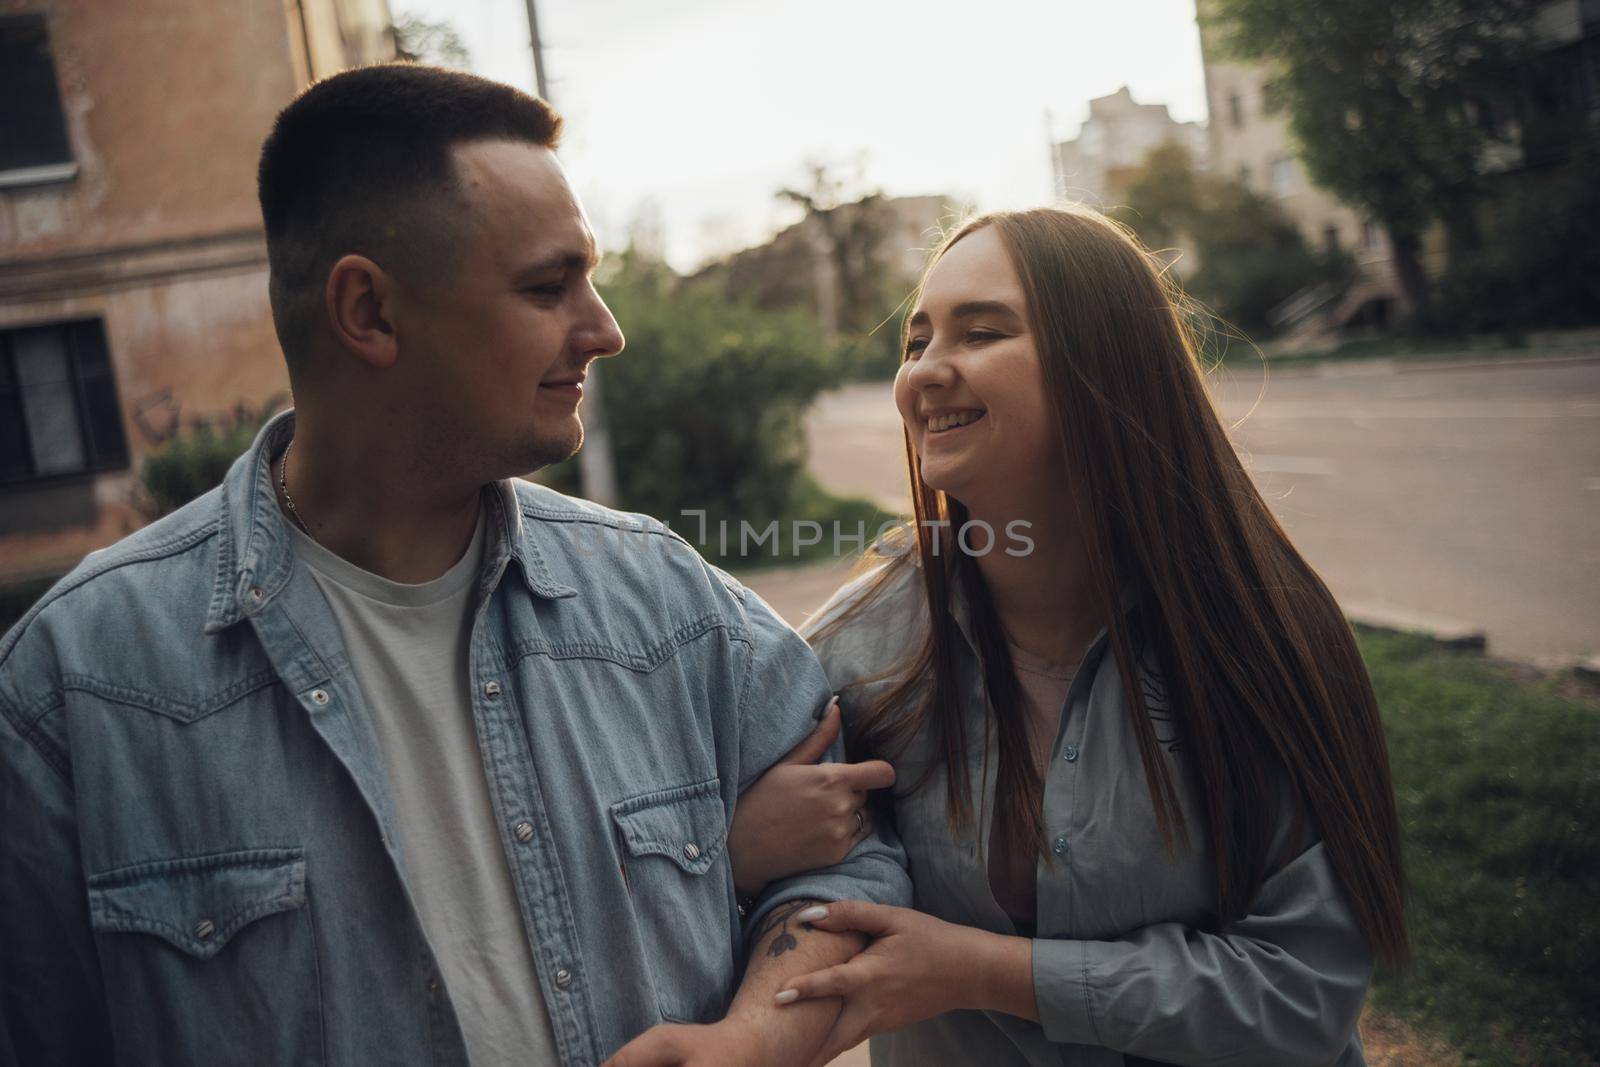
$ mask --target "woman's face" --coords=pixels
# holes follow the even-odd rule
[[[970,506],[1001,502],[1041,476],[1050,477],[1060,465],[1035,337],[1031,334],[1023,288],[995,226],[987,226],[964,237],[945,252],[932,269],[908,325],[908,360],[902,364],[895,383],[896,403],[920,459],[923,481]]]

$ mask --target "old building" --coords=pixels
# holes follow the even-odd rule
[[[1376,222],[1309,181],[1283,111],[1271,106],[1273,71],[1269,66],[1240,64],[1220,59],[1215,34],[1205,21],[1211,0],[1198,0],[1213,171],[1235,178],[1273,199],[1296,224],[1308,242],[1350,250],[1360,268],[1356,283],[1334,303],[1318,303],[1317,294],[1308,293],[1300,308],[1286,307],[1286,326],[1302,324],[1310,331],[1360,322],[1383,323],[1404,307],[1387,237]],[[1521,86],[1504,99],[1490,102],[1501,139],[1490,146],[1479,164],[1486,175],[1508,175],[1523,169],[1566,164],[1575,143],[1600,122],[1600,0],[1544,0],[1538,6],[1535,27],[1540,53],[1524,72]],[[1423,266],[1435,278],[1448,266],[1445,235],[1437,226],[1423,243]]]
[[[1379,323],[1390,319],[1400,293],[1386,236],[1378,225],[1309,180],[1288,127],[1288,115],[1272,106],[1270,67],[1234,63],[1219,59],[1213,33],[1202,19],[1201,38],[1209,116],[1208,131],[1213,172],[1238,181],[1274,201],[1311,245],[1349,250],[1358,265],[1358,279],[1332,309],[1319,294],[1306,294],[1306,326],[1317,331],[1361,314]]]
[[[0,583],[63,572],[87,552],[115,540],[144,521],[131,501],[141,456],[197,420],[227,420],[241,404],[253,411],[287,400],[287,380],[269,314],[265,246],[254,183],[258,150],[275,114],[309,81],[355,64],[394,57],[386,0],[240,0],[222,13],[208,0],[146,0],[134,5],[96,0],[0,0]]]
[[[1056,194],[1070,200],[1102,207],[1118,204],[1126,188],[1126,181],[1144,162],[1151,150],[1166,143],[1178,143],[1187,148],[1199,169],[1207,168],[1209,148],[1205,126],[1194,122],[1180,123],[1173,120],[1166,105],[1135,103],[1129,88],[1123,87],[1115,93],[1089,101],[1089,115],[1074,139],[1051,146]]]

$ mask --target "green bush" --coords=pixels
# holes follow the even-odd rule
[[[742,521],[760,530],[772,521],[841,519],[853,532],[855,520],[881,514],[869,505],[830,497],[805,476],[806,451],[802,417],[820,391],[838,383],[841,358],[810,313],[799,309],[771,311],[729,301],[703,288],[681,288],[666,269],[624,254],[622,270],[601,289],[628,339],[625,354],[603,364],[604,402],[617,472],[620,507],[660,518],[697,543],[701,520],[684,512],[704,512],[709,538],[696,546],[711,557],[737,565],[737,543],[726,556],[720,551],[719,523],[729,522],[735,543]],[[577,492],[575,460],[546,471],[545,481],[564,491]],[[770,562],[771,546],[753,551],[745,562]],[[790,559],[788,527],[783,528],[783,557]]]
[[[258,413],[241,404],[232,418],[220,424],[201,422],[185,429],[159,449],[147,455],[140,468],[138,497],[140,509],[152,520],[175,510],[220,484],[235,459],[248,449],[260,428],[277,404],[277,400]]]

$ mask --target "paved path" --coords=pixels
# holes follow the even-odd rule
[[[1273,372],[1263,388],[1260,369],[1219,374],[1213,392],[1262,491],[1298,545],[1353,614],[1380,616],[1435,627],[1470,626],[1487,630],[1492,653],[1554,664],[1600,653],[1600,359],[1469,366],[1367,362],[1325,365],[1310,372]],[[830,490],[873,497],[894,510],[906,510],[903,446],[888,384],[851,386],[823,397],[808,416],[812,471]],[[820,602],[848,572],[848,565],[827,564],[758,577],[751,583],[794,623]]]

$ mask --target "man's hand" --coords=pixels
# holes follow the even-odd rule
[[[736,885],[741,894],[755,894],[773,881],[805,871],[839,864],[872,828],[871,818],[866,806],[868,791],[893,786],[896,774],[888,762],[876,760],[855,764],[818,764],[840,733],[841,715],[835,699],[813,732],[739,797],[727,843]]]
[[[1032,943],[1028,939],[998,935],[972,927],[949,923],[917,910],[845,901],[801,910],[794,918],[819,930],[862,933],[874,938],[869,946],[848,962],[788,980],[774,1000],[785,1006],[820,998],[844,997],[844,1006],[811,1064],[820,1067],[866,1038],[957,1009],[991,1009],[1036,1019],[1032,982]]]
[[[645,1032],[618,1051],[603,1067],[762,1067],[771,1061],[758,1029],[747,1021],[729,1018],[715,1024],[704,1025],[660,1024]]]

